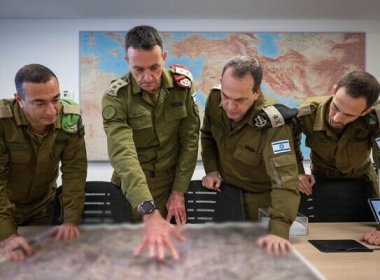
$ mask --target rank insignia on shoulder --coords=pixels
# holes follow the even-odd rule
[[[111,96],[117,96],[117,91],[118,93],[119,89],[129,84],[128,83],[128,82],[123,80],[119,78],[118,80],[112,81],[107,90],[106,93],[107,94]]]
[[[210,89],[213,90],[221,90],[221,84],[217,84],[215,85]]]
[[[170,64],[170,69],[173,74],[174,80],[175,85],[179,87],[180,88],[191,88],[193,77],[191,73],[188,69],[188,68],[182,65],[178,64],[172,64],[171,66]]]

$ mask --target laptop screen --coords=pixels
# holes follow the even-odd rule
[[[380,198],[369,198],[368,201],[373,214],[375,219],[379,224],[380,222]]]

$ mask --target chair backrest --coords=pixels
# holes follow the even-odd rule
[[[308,217],[309,222],[361,222],[374,221],[374,219],[367,201],[370,196],[371,198],[371,189],[368,183],[359,179],[341,179],[317,178],[317,181],[313,187],[311,196],[307,196],[301,193],[301,198],[299,212]]]
[[[188,192],[185,193],[185,201],[187,213],[187,222],[190,223],[223,222],[234,221],[245,221],[242,190],[238,189],[225,183],[223,183],[221,187],[221,192],[212,191],[203,187],[201,180],[193,180],[190,184]]]
[[[131,222],[130,205],[120,189],[109,182],[99,181],[87,181],[85,189],[85,202],[81,222],[81,224],[109,224]],[[62,187],[57,188],[56,200],[51,224],[59,224],[60,218],[62,213],[59,196],[60,197],[62,191]]]

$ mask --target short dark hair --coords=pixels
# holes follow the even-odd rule
[[[233,68],[232,76],[239,78],[242,78],[247,75],[251,75],[254,81],[254,85],[253,92],[256,92],[260,87],[262,80],[263,74],[263,70],[258,60],[252,57],[246,56],[235,56],[228,61],[223,68],[222,73],[222,78],[225,71],[229,68]]]
[[[137,26],[128,31],[125,38],[125,49],[127,53],[130,46],[135,49],[152,50],[157,44],[162,50],[163,48],[162,38],[159,33],[154,27],[145,25],[140,25],[142,26]]]
[[[375,77],[367,72],[363,71],[353,71],[344,76],[338,83],[336,89],[337,90],[340,88],[345,88],[348,95],[354,98],[358,98],[363,97],[366,99],[367,104],[367,108],[371,107],[377,100],[379,96],[380,91],[380,87],[379,83]]]
[[[54,77],[57,79],[56,75],[48,68],[47,67],[40,64],[28,64],[19,69],[15,76],[15,85],[17,93],[20,95],[22,99],[25,99],[25,91],[23,87],[23,83],[25,82],[38,83],[45,83],[52,79]]]

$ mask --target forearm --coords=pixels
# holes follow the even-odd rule
[[[62,178],[62,205],[64,213],[64,222],[67,223],[79,224],[83,210],[85,198],[85,185],[87,173],[87,159],[84,138],[75,136],[71,138],[66,146],[62,155],[62,164],[61,168]]]

